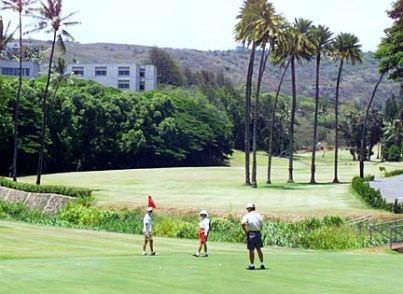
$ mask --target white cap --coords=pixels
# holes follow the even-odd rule
[[[206,210],[204,209],[200,211],[199,214],[200,215],[204,215],[208,216],[208,214]]]
[[[147,210],[147,212],[153,211],[153,208],[152,207],[148,207]]]
[[[246,206],[246,208],[250,208],[255,209],[255,204],[253,203],[248,203]]]

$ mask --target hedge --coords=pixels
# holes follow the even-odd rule
[[[74,197],[79,198],[84,198],[91,197],[92,193],[92,190],[84,188],[73,187],[69,187],[58,185],[36,185],[24,183],[15,182],[0,176],[0,186],[3,186],[9,188],[28,192],[39,193],[45,193],[58,194],[66,196]]]
[[[353,190],[357,192],[361,196],[363,200],[367,203],[373,208],[383,209],[391,211],[395,213],[403,213],[403,203],[397,203],[397,201],[394,203],[387,203],[385,199],[382,196],[379,190],[376,190],[370,187],[368,181],[373,180],[374,176],[368,176],[364,178],[357,177],[353,178],[352,182],[352,186]]]

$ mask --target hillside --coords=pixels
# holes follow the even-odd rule
[[[236,50],[218,51],[203,51],[199,50],[164,48],[178,63],[183,69],[187,68],[196,71],[204,69],[215,72],[223,72],[237,86],[244,84],[249,55],[247,50],[240,48]],[[150,47],[126,44],[97,43],[91,44],[68,43],[65,59],[69,62],[92,63],[96,62],[103,63],[123,63],[127,62],[140,63],[147,63]],[[371,58],[371,52],[366,52],[363,64],[354,65],[346,64],[342,77],[340,96],[341,101],[356,99],[365,105],[371,94],[378,77],[377,70],[377,61]],[[321,75],[321,96],[330,100],[334,100],[336,79],[338,68],[338,63],[328,59],[322,62]],[[297,94],[313,98],[315,89],[314,85],[315,81],[314,73],[316,65],[312,62],[308,64],[298,65],[297,70]],[[263,91],[274,91],[277,86],[282,70],[269,64],[264,80]],[[374,104],[382,103],[393,92],[398,93],[398,85],[386,79],[380,86]],[[50,42],[27,40],[27,45],[41,47],[45,50],[50,46]],[[283,93],[291,95],[290,75],[283,85]]]

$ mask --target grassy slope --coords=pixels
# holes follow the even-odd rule
[[[197,259],[190,256],[197,244],[196,240],[184,240],[156,238],[156,245],[159,255],[155,257],[144,257],[139,255],[142,240],[140,236],[88,231],[71,230],[0,221],[0,293],[171,293],[268,293],[269,289],[271,293],[398,293],[403,285],[401,278],[403,255],[381,254],[371,254],[360,252],[328,252],[265,248],[266,263],[271,269],[264,271],[249,272],[244,269],[247,264],[247,255],[244,245],[214,243],[210,244],[210,257]]]
[[[273,185],[265,185],[267,157],[260,154],[258,175],[259,179],[259,189],[252,189],[243,184],[244,174],[242,153],[236,152],[231,161],[231,167],[178,168],[145,169],[87,172],[43,175],[43,184],[61,184],[87,187],[98,190],[94,193],[99,204],[133,207],[146,205],[146,195],[152,195],[158,206],[164,209],[197,210],[204,208],[220,213],[236,213],[243,212],[245,203],[253,201],[257,204],[260,211],[265,214],[278,217],[295,217],[313,215],[339,214],[350,217],[372,214],[388,217],[388,212],[369,209],[354,196],[348,183],[358,172],[358,163],[351,161],[351,156],[342,151],[339,172],[339,178],[344,184],[330,184],[333,179],[333,153],[328,151],[325,157],[318,156],[317,175],[318,185],[309,185],[310,173],[310,154],[304,153],[296,156],[294,173],[296,184],[285,184],[288,174],[288,160],[284,158],[275,158],[273,170]],[[403,167],[403,164],[382,163],[374,161],[366,164],[366,172],[380,176],[379,166],[384,166],[389,170]],[[34,177],[29,177],[21,180],[30,182],[34,182]]]

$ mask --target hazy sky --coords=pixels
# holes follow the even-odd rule
[[[81,43],[109,42],[164,47],[199,49],[201,50],[232,49],[237,45],[234,40],[233,28],[244,0],[86,0],[64,0],[64,15],[78,10],[77,14],[73,19],[83,22],[80,26],[67,28],[69,32]],[[333,33],[345,32],[352,33],[358,36],[365,51],[376,49],[385,28],[390,26],[392,22],[387,16],[385,11],[391,8],[392,0],[271,0],[275,7],[277,12],[283,14],[290,22],[296,17],[303,17],[311,20],[316,24],[322,24],[328,26]],[[48,39],[51,37],[45,37],[35,34],[31,38]],[[5,22],[10,19],[10,15],[3,12]],[[13,23],[17,18],[12,18]],[[30,20],[24,19],[25,23]]]

